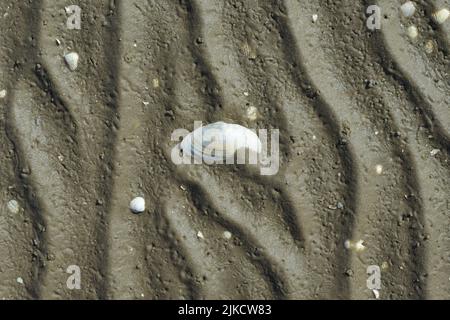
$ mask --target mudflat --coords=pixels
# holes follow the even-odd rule
[[[95,0],[41,0],[27,1],[1,0],[0,11],[0,298],[11,299],[374,299],[450,299],[450,77],[449,50],[450,20],[437,24],[432,13],[450,5],[448,0],[415,1],[415,14],[406,18],[399,8],[404,1],[333,1],[309,0],[259,1],[182,0]],[[279,130],[279,170],[274,175],[261,175],[254,165],[175,165],[171,158],[172,134],[176,129],[194,130],[194,121],[235,123],[253,129]],[[369,5],[381,8],[380,28],[372,31],[367,26]],[[80,28],[69,28],[67,22],[73,14],[65,9],[69,4],[80,7]],[[131,200],[142,196],[136,203],[136,213],[129,209]]]

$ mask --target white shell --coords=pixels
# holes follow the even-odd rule
[[[204,239],[205,238],[202,232],[200,231],[197,232],[197,237],[200,239]]]
[[[382,174],[383,170],[383,166],[379,164],[377,165],[376,165],[375,169],[377,174],[380,174],[378,175]]]
[[[135,197],[130,203],[130,208],[132,212],[137,213],[141,213],[141,212],[145,211],[145,199],[141,197]]]
[[[2,99],[6,97],[7,93],[7,91],[3,89],[3,90],[0,91],[0,99]]]
[[[347,249],[351,249],[353,245],[351,241],[347,239],[344,243],[344,247]]]
[[[224,231],[223,233],[223,237],[228,240],[232,238],[232,233],[228,231]]]
[[[67,64],[70,70],[73,71],[77,69],[78,65],[79,55],[75,52],[70,52],[64,56],[65,61]]]
[[[434,150],[430,151],[430,155],[433,156],[437,155],[440,151],[440,149],[432,149]]]
[[[236,151],[243,148],[247,148],[251,151],[257,153],[261,153],[261,142],[256,133],[249,129],[237,124],[230,124],[223,122],[216,122],[196,129],[185,137],[180,144],[180,149],[186,154],[198,159],[202,159],[210,163],[223,161],[234,156]]]
[[[406,17],[410,17],[414,14],[416,9],[414,4],[412,1],[408,1],[402,5],[400,9],[401,9],[402,14]]]
[[[255,121],[258,117],[258,111],[256,107],[252,106],[251,106],[247,108],[246,113],[248,119],[252,121]]]
[[[20,211],[20,207],[18,202],[15,200],[11,200],[7,203],[7,207],[9,211],[15,214],[19,212]]]
[[[434,13],[433,12],[433,17],[436,23],[440,24],[444,23],[447,20],[450,15],[450,11],[448,9],[444,8],[439,10]]]
[[[312,21],[315,23],[318,19],[318,15],[317,14],[313,14],[312,17]]]
[[[408,27],[407,31],[408,35],[411,39],[413,39],[417,38],[418,34],[418,30],[416,26],[412,26]]]

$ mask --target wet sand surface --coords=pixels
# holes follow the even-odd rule
[[[0,103],[0,299],[372,299],[375,295],[367,286],[367,266],[381,267],[380,299],[450,299],[450,79],[449,54],[450,20],[439,26],[430,17],[437,8],[450,7],[449,0],[415,1],[417,10],[412,18],[404,18],[399,10],[402,1],[332,1],[312,0],[256,1],[184,0],[180,1],[132,0],[122,1],[2,0],[0,4],[0,90],[7,90]],[[237,123],[249,128],[280,129],[280,169],[275,176],[263,176],[251,165],[175,165],[171,160],[171,133],[179,127],[192,131],[194,121]],[[381,30],[371,31],[366,27],[366,8],[373,3],[382,8]],[[68,30],[65,5],[78,4],[82,11],[81,30]],[[67,268],[73,264],[81,268],[81,289],[69,290]],[[146,198],[146,212],[134,215],[127,206],[136,195]],[[63,57],[72,50],[80,55],[78,69],[70,72]],[[364,250],[346,249],[345,241],[363,241]],[[420,33],[414,41],[407,36],[407,26],[416,25]],[[257,110],[257,118],[249,117],[248,109]]]

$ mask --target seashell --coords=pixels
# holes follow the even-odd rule
[[[202,232],[200,231],[197,232],[197,237],[200,239],[205,239],[205,238]]]
[[[6,97],[7,93],[7,91],[3,89],[3,90],[0,91],[0,99],[2,99]]]
[[[361,252],[365,250],[366,246],[365,248],[364,242],[363,240],[359,240],[355,242],[352,241],[348,239],[344,243],[344,247],[348,250],[352,250],[357,252]]]
[[[207,164],[218,163],[223,163],[223,161],[234,157],[235,152],[241,149],[246,148],[257,154],[261,152],[261,142],[256,133],[249,129],[237,124],[231,124],[223,122],[216,122],[196,129],[185,137],[180,144],[180,148],[185,155],[193,156],[194,158],[199,160],[203,159]]]
[[[435,45],[433,41],[434,40],[428,40],[425,44],[425,49],[426,53],[430,54],[433,53],[434,49],[435,49]]]
[[[414,3],[411,1],[407,1],[400,7],[402,14],[406,17],[410,17],[414,14],[416,9]]]
[[[432,149],[434,150],[430,151],[430,155],[434,157],[436,155],[440,152],[440,149]]]
[[[70,70],[72,71],[76,70],[78,65],[79,56],[76,52],[72,52],[65,55],[64,58]]]
[[[224,231],[223,233],[223,237],[228,240],[232,238],[232,233],[229,231]]]
[[[318,15],[317,14],[313,14],[312,17],[312,22],[315,23],[318,19]]]
[[[252,106],[249,106],[246,111],[246,115],[249,120],[254,121],[258,118],[258,111],[256,107]]]
[[[412,39],[418,38],[417,37],[418,35],[418,31],[417,27],[413,26],[409,26],[411,27],[408,27],[407,32],[408,36]]]
[[[130,203],[130,208],[133,213],[140,213],[144,211],[145,211],[145,199],[141,197],[135,197]]]
[[[436,23],[441,24],[445,22],[447,20],[450,15],[450,11],[448,9],[444,8],[437,11],[432,14],[433,18]]]
[[[15,199],[11,200],[7,203],[7,207],[10,212],[15,214],[19,212],[20,211],[20,207],[19,203],[15,200],[13,200]]]
[[[381,164],[377,164],[379,165],[376,165],[375,169],[377,174],[380,174],[378,175],[382,174],[383,170],[383,166]]]

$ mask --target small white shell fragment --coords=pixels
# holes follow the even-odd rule
[[[350,240],[346,240],[344,243],[344,247],[347,249],[350,249],[352,246],[352,242]]]
[[[140,213],[144,211],[145,211],[145,199],[141,197],[135,197],[130,203],[130,208],[133,213]]]
[[[0,91],[0,99],[2,99],[6,97],[7,91],[4,89]]]
[[[359,252],[365,250],[364,241],[362,240],[358,240],[360,241],[356,241],[358,242],[354,245],[355,251]]]
[[[155,77],[152,81],[153,86],[154,88],[158,88],[159,86],[159,80],[156,78]]]
[[[361,251],[365,250],[364,242],[363,240],[359,240],[355,243],[350,240],[346,240],[344,243],[344,247],[348,250],[353,250],[357,252],[361,252]]]
[[[231,239],[232,235],[231,232],[227,231],[224,231],[223,233],[223,237],[228,240]]]
[[[428,40],[425,44],[425,49],[426,53],[430,54],[433,53],[435,46],[433,40]]]
[[[383,170],[383,166],[379,164],[377,164],[375,170],[376,168],[376,173],[380,175],[381,173],[382,175]]]
[[[434,150],[430,151],[430,155],[433,156],[437,155],[440,151],[440,149],[432,149]]]
[[[23,279],[20,277],[19,276],[16,280],[17,283],[22,284],[24,283]]]
[[[204,239],[204,236],[202,232],[200,231],[197,232],[197,237],[201,239]]]
[[[448,9],[444,8],[437,11],[432,14],[433,18],[436,23],[441,24],[445,22],[449,17],[450,16],[450,12]]]
[[[258,116],[258,111],[256,107],[252,106],[251,106],[247,108],[246,113],[248,119],[252,121],[256,120]]]
[[[76,52],[70,52],[64,56],[66,63],[71,71],[75,71],[76,70],[78,66],[79,56]]]
[[[61,45],[61,41],[59,39],[55,39],[55,42],[57,46],[60,46]]]
[[[380,295],[379,290],[375,289],[372,290],[372,291],[374,295],[375,299],[379,299]]]
[[[15,200],[11,200],[7,203],[7,207],[10,212],[15,214],[19,212],[20,211],[20,207],[17,201]]]
[[[315,23],[318,19],[318,15],[317,14],[313,14],[312,17],[312,21]]]
[[[409,37],[409,38],[413,39],[417,38],[418,34],[418,30],[416,26],[411,26],[407,28],[407,33]]]
[[[410,17],[414,14],[416,9],[414,3],[411,1],[407,1],[400,7],[402,14],[406,17]]]
[[[244,90],[244,94],[243,92],[244,96],[248,97],[246,96],[249,96],[249,92],[245,91]]]

